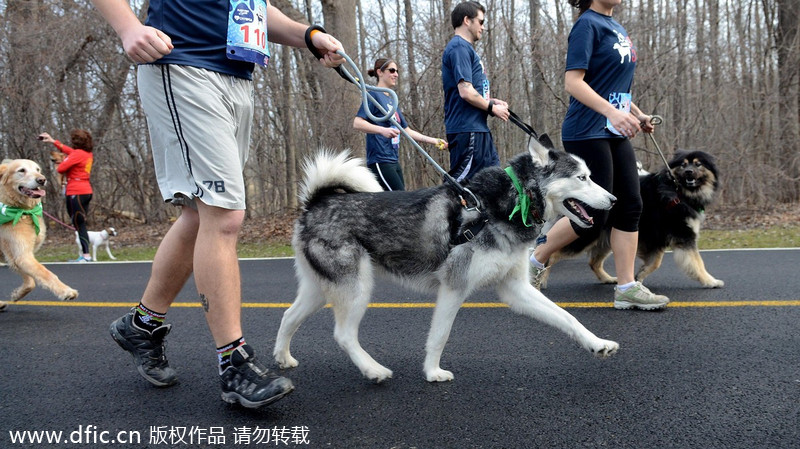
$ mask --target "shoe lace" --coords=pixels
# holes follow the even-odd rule
[[[163,338],[158,342],[154,339],[143,336],[140,338],[135,338],[135,346],[142,356],[143,362],[150,367],[162,367],[167,364],[165,354],[166,346],[166,342]]]

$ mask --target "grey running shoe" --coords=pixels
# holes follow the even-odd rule
[[[619,291],[618,286],[615,290],[614,308],[619,309],[626,309],[637,308],[643,310],[654,310],[666,307],[670,300],[666,296],[654,294],[646,287],[642,283],[637,281],[634,286],[631,287],[624,292]]]
[[[152,384],[159,387],[171,386],[177,382],[176,371],[170,367],[165,355],[165,338],[171,329],[171,325],[163,325],[150,332],[136,326],[133,322],[133,317],[136,312],[136,308],[132,308],[130,312],[111,323],[110,332],[113,339],[126,351],[132,355],[139,374]]]
[[[254,352],[250,346],[245,344],[234,350],[231,356],[231,366],[227,367],[220,376],[222,392],[222,401],[233,404],[238,403],[247,408],[258,408],[272,403],[282,398],[294,390],[294,386],[291,380],[285,377],[277,376],[255,359]]]
[[[545,277],[546,272],[549,267],[541,268],[536,267],[535,265],[531,265],[531,283],[537,290],[541,290],[542,288],[543,281]]]

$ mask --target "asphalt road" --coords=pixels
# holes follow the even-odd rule
[[[108,324],[138,302],[151,269],[148,263],[49,264],[49,268],[81,294],[76,303],[62,303],[40,288],[0,315],[0,448],[33,447],[153,447],[462,448],[800,448],[800,249],[703,252],[708,271],[727,283],[723,289],[705,290],[678,272],[669,253],[660,269],[645,282],[652,290],[669,296],[674,302],[663,312],[616,311],[611,306],[611,287],[598,285],[583,260],[565,261],[555,267],[546,294],[569,311],[598,336],[618,341],[622,348],[612,359],[595,360],[561,333],[502,308],[484,304],[497,301],[492,291],[476,293],[458,316],[441,365],[455,373],[455,381],[436,385],[425,381],[421,369],[433,298],[384,283],[377,285],[374,301],[387,307],[371,307],[362,323],[360,339],[367,351],[395,373],[393,378],[378,386],[364,379],[332,339],[333,319],[327,308],[311,317],[297,332],[291,349],[301,366],[285,372],[298,386],[294,393],[263,411],[249,411],[224,404],[219,397],[214,348],[192,285],[185,287],[167,318],[175,326],[168,339],[168,358],[179,374],[180,384],[166,389],[154,388],[137,375],[129,357],[109,338]],[[245,336],[267,362],[284,308],[292,301],[296,287],[291,260],[242,260]],[[20,280],[11,270],[0,268],[0,297],[7,296]],[[51,432],[39,443],[18,443],[24,431]]]

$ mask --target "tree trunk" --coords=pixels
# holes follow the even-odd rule
[[[326,86],[321,93],[324,102],[321,106],[321,110],[316,111],[318,115],[316,118],[326,125],[321,130],[322,142],[327,146],[338,149],[355,147],[362,138],[352,131],[352,120],[357,110],[360,96],[356,88],[342,79],[332,70],[319,67],[317,71],[324,71],[320,78]],[[322,10],[326,29],[342,43],[345,51],[352,56],[352,52],[357,50],[355,0],[322,0]]]
[[[792,202],[800,199],[800,126],[800,102],[798,98],[799,92],[800,77],[797,72],[800,68],[800,35],[797,30],[800,25],[798,18],[800,3],[796,0],[778,0],[778,27],[776,41],[778,53],[779,91],[779,110],[781,137],[781,143],[780,148],[776,149],[779,153],[779,163],[785,174],[785,181],[781,190],[780,200],[786,202]]]

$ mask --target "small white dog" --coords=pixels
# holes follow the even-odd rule
[[[118,235],[114,227],[110,227],[101,231],[88,231],[88,236],[91,248],[92,248],[92,260],[97,261],[96,251],[97,247],[104,244],[107,254],[113,260],[117,260],[110,251],[109,244],[110,237]],[[75,235],[75,240],[78,247],[78,251],[79,257],[83,254],[78,234],[76,230]]]

